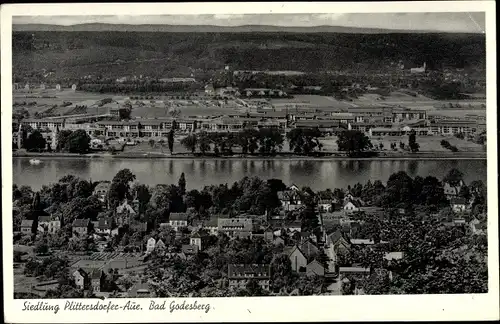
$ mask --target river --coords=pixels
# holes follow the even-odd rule
[[[179,177],[184,171],[188,189],[199,189],[206,185],[226,183],[231,184],[245,176],[257,176],[264,179],[277,178],[288,184],[294,183],[300,187],[308,186],[315,190],[341,188],[368,181],[380,180],[385,183],[391,174],[400,171],[405,171],[411,176],[419,175],[423,177],[430,175],[441,179],[452,168],[456,168],[463,172],[466,184],[477,179],[486,183],[486,160],[347,160],[321,160],[253,159],[118,159],[39,158],[43,162],[38,165],[31,165],[28,158],[13,158],[13,182],[18,185],[28,185],[37,190],[43,185],[56,182],[62,177],[69,174],[94,181],[103,180],[111,180],[120,169],[129,168],[136,176],[138,181],[148,185],[177,183]]]

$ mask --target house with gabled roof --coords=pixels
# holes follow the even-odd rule
[[[280,200],[283,210],[288,211],[292,211],[297,209],[302,206],[302,200],[299,192],[294,190],[287,190],[285,191],[281,191],[277,192],[278,199]]]
[[[218,233],[218,219],[215,217],[211,217],[210,219],[206,220],[201,220],[193,221],[193,227],[195,230],[198,229],[203,229],[207,231],[210,235],[212,235],[216,236]]]
[[[62,223],[62,215],[54,214],[52,214],[48,226],[48,233],[53,234],[57,232],[61,229]]]
[[[283,227],[283,228],[292,233],[295,232],[299,233],[301,232],[302,224],[300,220],[294,220],[296,221],[287,222]]]
[[[156,246],[156,240],[152,237],[148,239],[146,245],[146,253],[150,253],[153,252]]]
[[[183,245],[182,246],[182,253],[184,253],[186,255],[193,255],[199,253],[198,246],[189,244],[185,244]]]
[[[245,289],[247,284],[251,280],[255,280],[260,287],[265,290],[269,290],[270,286],[271,272],[271,268],[269,264],[228,264],[228,271],[229,287],[232,289]]]
[[[203,231],[197,231],[193,233],[190,238],[190,245],[194,245],[198,247],[198,251],[202,251],[206,242],[207,236],[205,232]]]
[[[281,245],[285,245],[285,241],[282,237],[278,236],[273,240],[273,245],[277,246]]]
[[[101,292],[102,287],[106,277],[106,274],[100,269],[94,269],[91,273],[89,277],[90,279],[90,286],[91,286],[94,293],[97,293]]]
[[[341,230],[338,230],[333,233],[327,236],[325,250],[327,257],[332,261],[331,266],[329,263],[329,271],[333,271],[332,267],[337,261],[338,254],[349,250],[351,245],[348,239],[346,238]]]
[[[319,261],[315,260],[312,260],[306,267],[306,275],[309,276],[318,276],[323,277],[325,274],[325,268]]]
[[[162,239],[159,239],[156,243],[155,250],[160,251],[164,251],[166,247],[166,246]]]
[[[297,245],[286,247],[285,247],[283,251],[283,253],[289,257],[291,264],[292,271],[297,272],[305,272],[306,270],[307,262],[307,258],[306,256]]]
[[[169,218],[169,225],[176,231],[183,227],[187,227],[188,225],[188,214],[186,213],[170,213]]]
[[[108,194],[111,183],[110,181],[102,181],[98,183],[94,189],[93,193],[98,199],[100,201],[103,203],[106,201],[106,198]]]
[[[136,215],[137,214],[132,205],[125,199],[116,209],[116,224],[120,227],[131,224],[131,223],[133,219]]]
[[[34,225],[34,221],[32,220],[26,220],[26,219],[21,221],[21,227],[20,225],[21,233],[24,235],[30,235],[34,233],[35,233]]]
[[[308,261],[310,261],[314,259],[319,255],[320,251],[316,245],[314,244],[309,240],[307,240],[300,244],[299,247],[302,252]]]
[[[94,227],[95,232],[98,234],[111,235],[111,232],[113,228],[113,225],[114,221],[112,217],[101,217],[97,222],[97,226]]]
[[[151,289],[150,288],[148,283],[144,281],[140,281],[142,282],[138,282],[131,287],[127,292],[127,296],[130,298],[149,298],[153,297],[153,293]]]
[[[332,200],[326,199],[322,199],[318,201],[318,208],[320,212],[333,212],[333,204]]]
[[[460,213],[465,212],[465,211],[467,207],[467,202],[465,198],[457,197],[455,197],[450,199],[450,203],[452,210],[456,213]]]
[[[90,219],[75,219],[72,224],[72,231],[74,236],[82,237],[85,236],[89,233],[90,229]]]
[[[227,235],[232,238],[247,238],[251,237],[252,232],[254,229],[254,224],[252,219],[248,218],[218,218],[218,231],[223,233]]]
[[[458,197],[459,194],[461,189],[465,184],[461,179],[460,181],[457,185],[446,182],[443,183],[443,189],[445,196],[449,199],[455,198]]]
[[[344,212],[349,213],[355,212],[360,210],[361,206],[361,204],[356,200],[350,200],[346,202],[345,201],[343,208]]]
[[[476,218],[474,218],[469,224],[470,231],[475,235],[483,235],[486,233],[487,227],[487,222],[483,220],[484,221],[481,221]]]
[[[83,290],[87,288],[89,284],[89,276],[86,271],[81,268],[79,268],[72,273],[74,274],[72,274],[75,281],[75,286],[78,288]]]

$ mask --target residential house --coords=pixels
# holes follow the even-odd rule
[[[44,231],[48,231],[49,225],[51,220],[51,216],[39,216],[38,219],[38,227],[42,227]]]
[[[319,255],[320,251],[317,246],[310,241],[311,240],[307,240],[300,244],[299,247],[308,261],[312,261],[314,259]]]
[[[279,236],[277,237],[273,240],[273,245],[277,246],[281,245],[285,245],[285,243],[284,239]]]
[[[94,229],[97,234],[110,235],[113,228],[113,218],[111,217],[103,217],[98,220],[97,224],[94,228]]]
[[[131,204],[129,204],[127,200],[124,200],[123,203],[116,208],[116,224],[120,227],[131,224],[133,219],[136,215],[136,211],[134,209]]]
[[[404,257],[404,252],[389,252],[385,253],[383,258],[389,262],[400,260],[402,260]]]
[[[349,241],[345,238],[343,232],[340,230],[338,230],[333,233],[327,236],[325,250],[325,252],[330,261],[328,271],[330,272],[334,272],[334,267],[337,261],[338,254],[350,249],[350,245]]]
[[[270,264],[228,264],[228,271],[229,287],[232,289],[245,289],[247,284],[251,280],[255,280],[261,288],[265,290],[269,290],[270,284]]]
[[[301,226],[302,228],[301,222],[300,220],[296,220],[291,222],[290,222],[284,225],[283,228],[284,228],[290,232],[292,232],[290,233],[296,232],[300,233],[301,231]]]
[[[344,204],[343,208],[344,212],[349,213],[355,212],[360,210],[361,204],[356,200],[350,200],[345,203]]]
[[[21,233],[24,235],[30,235],[34,233],[35,233],[34,225],[34,221],[32,220],[22,220],[21,225]]]
[[[90,286],[91,286],[94,293],[98,293],[101,292],[102,286],[105,279],[105,274],[102,270],[98,269],[94,269],[91,273],[90,278]]]
[[[301,207],[302,205],[302,200],[299,192],[294,190],[288,190],[284,191],[281,191],[277,192],[278,199],[280,200],[283,210],[288,211],[292,211],[297,209]]]
[[[87,288],[89,283],[89,278],[87,272],[85,271],[81,268],[80,268],[73,272],[73,279],[74,277],[76,287],[83,290]]]
[[[300,192],[300,189],[297,185],[293,184],[292,185],[288,187],[288,191],[289,190],[297,192]]]
[[[91,224],[89,219],[75,219],[72,224],[72,231],[74,236],[78,236],[81,237],[85,236],[89,233],[90,229],[90,224]]]
[[[198,251],[202,251],[203,249],[203,245],[206,238],[205,238],[206,236],[198,231],[193,234],[192,235],[190,239],[190,245],[193,245],[198,247]]]
[[[315,260],[312,260],[306,267],[306,275],[309,276],[318,276],[323,277],[325,274],[325,268],[319,261]]]
[[[147,232],[148,225],[147,222],[141,222],[135,221],[130,224],[130,228],[134,231],[141,232],[139,233],[143,233]]]
[[[48,233],[53,234],[57,232],[61,229],[61,221],[60,217],[56,215],[52,215],[50,221],[48,225]]]
[[[364,246],[373,245],[376,243],[371,239],[351,239],[350,241],[351,245],[359,245]]]
[[[285,247],[283,253],[289,257],[291,264],[292,270],[296,272],[304,272],[306,271],[307,261],[306,255],[303,253],[297,245],[290,247]]]
[[[207,220],[203,220],[193,221],[193,228],[196,229],[202,229],[206,231],[211,235],[217,236],[218,232],[218,219],[214,217],[211,218]]]
[[[355,198],[349,190],[344,196],[343,200],[345,205],[348,201],[356,200],[356,196]]]
[[[333,212],[333,204],[331,200],[323,199],[318,201],[318,208],[320,212]]]
[[[487,229],[487,225],[486,221],[481,221],[476,218],[474,218],[469,224],[470,231],[475,235],[483,235],[485,234]]]
[[[184,253],[186,255],[193,255],[198,253],[199,251],[198,246],[196,245],[184,244],[186,245],[182,245],[182,253]]]
[[[458,197],[459,194],[462,186],[465,184],[463,183],[465,182],[461,181],[456,186],[449,183],[450,182],[445,182],[443,183],[443,187],[444,193],[448,199],[450,199]]]
[[[188,225],[188,214],[186,213],[170,213],[169,221],[169,225],[176,231],[183,227],[187,227]]]
[[[272,242],[274,238],[274,235],[271,227],[269,227],[264,230],[264,240],[267,242]]]
[[[138,282],[135,284],[128,290],[127,295],[130,298],[149,298],[153,297],[153,294],[147,282]]]
[[[164,251],[166,249],[166,245],[165,244],[163,241],[164,240],[159,239],[156,243],[155,250],[160,251]]]
[[[151,239],[148,239],[146,246],[146,252],[148,253],[152,253],[154,251],[156,244],[156,240],[153,238],[149,238]]]
[[[102,202],[104,203],[108,194],[111,183],[110,181],[100,181],[94,189],[93,194],[94,195]]]
[[[455,198],[451,198],[450,202],[452,210],[456,213],[460,213],[465,212],[467,204],[466,200],[465,199],[460,197],[461,198],[453,197]]]
[[[253,220],[249,218],[218,218],[218,230],[232,238],[249,238],[254,228]]]

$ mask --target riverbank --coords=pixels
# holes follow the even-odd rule
[[[323,152],[321,156],[305,156],[292,153],[283,153],[273,156],[236,154],[229,156],[206,155],[187,153],[159,153],[155,152],[147,153],[126,152],[113,154],[107,153],[73,154],[75,153],[44,153],[15,151],[12,158],[36,158],[47,159],[60,158],[83,159],[229,159],[268,160],[272,159],[281,160],[317,160],[321,161],[334,160],[485,160],[487,156],[486,152],[423,152],[413,153],[391,152],[381,152],[379,155],[370,157],[351,157],[347,156],[342,152]]]

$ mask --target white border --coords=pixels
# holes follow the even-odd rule
[[[39,323],[144,322],[186,322],[209,321],[215,322],[234,321],[316,321],[403,320],[490,320],[499,318],[498,259],[498,206],[497,169],[496,64],[495,1],[443,1],[430,3],[426,2],[354,3],[235,3],[121,4],[35,4],[1,5],[1,35],[2,119],[2,177],[3,245],[5,322]],[[118,15],[195,14],[291,13],[331,13],[395,12],[486,12],[487,82],[487,127],[488,149],[487,155],[488,189],[488,224],[489,294],[458,295],[352,296],[286,297],[254,298],[204,298],[197,301],[211,304],[211,310],[207,313],[199,311],[177,311],[173,313],[159,311],[139,312],[135,311],[109,312],[60,311],[56,316],[51,312],[22,312],[24,300],[13,300],[12,233],[11,205],[12,197],[11,117],[12,93],[11,41],[12,15]],[[148,308],[149,299],[114,299],[122,306],[129,300],[139,301],[144,309]],[[62,308],[65,301],[57,300]],[[183,299],[179,298],[175,301],[182,303]]]

